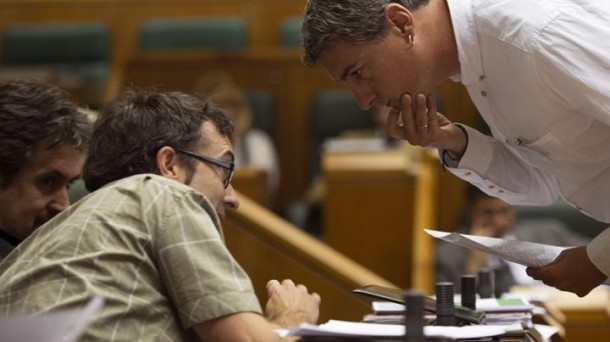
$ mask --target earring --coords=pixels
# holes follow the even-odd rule
[[[412,46],[414,43],[414,39],[412,34],[409,34],[408,37],[408,41],[410,46]]]

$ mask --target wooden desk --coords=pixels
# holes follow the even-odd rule
[[[322,298],[320,313],[320,323],[330,319],[361,320],[363,316],[371,311],[370,300],[352,293],[352,289],[368,284],[379,284],[383,286],[396,287],[392,283],[358,264],[270,212],[245,196],[241,196],[241,204],[238,211],[229,211],[228,219],[223,223],[227,245],[236,259],[249,275],[262,305],[266,304],[267,296],[265,287],[267,280],[291,278],[296,282],[305,284],[310,291],[318,292]]]
[[[432,239],[423,232],[423,227],[435,227],[435,171],[431,168],[439,166],[419,150],[415,154],[416,158],[402,150],[397,151],[360,153],[330,153],[323,156],[323,168],[327,189],[323,215],[323,230],[326,241],[329,245],[399,286],[403,288],[417,288],[426,293],[432,293],[434,277],[434,247]]]
[[[538,297],[546,298],[542,304],[547,310],[548,314],[553,321],[557,323],[562,331],[565,342],[578,342],[582,341],[593,342],[597,342],[608,341],[610,334],[610,316],[608,312],[610,305],[610,291],[606,288],[599,287],[595,289],[588,295],[583,298],[580,298],[574,294],[557,290],[552,288],[537,289],[519,288],[510,292]]]

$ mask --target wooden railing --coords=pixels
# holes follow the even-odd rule
[[[354,288],[369,284],[376,284],[384,286],[395,287],[392,283],[360,265],[278,217],[248,198],[242,197],[240,209],[231,213],[224,224],[224,228],[227,245],[237,260],[250,276],[261,303],[266,303],[265,283],[271,279],[292,279],[296,282],[305,284],[310,290],[319,293],[322,298],[320,322],[330,319],[361,320],[364,314],[370,313],[370,301],[352,293]]]

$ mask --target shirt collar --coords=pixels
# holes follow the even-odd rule
[[[457,46],[460,65],[460,74],[452,75],[451,79],[456,82],[460,82],[465,85],[469,85],[478,81],[480,76],[484,74],[482,66],[480,51],[477,33],[475,27],[474,15],[472,7],[472,0],[447,0]]]

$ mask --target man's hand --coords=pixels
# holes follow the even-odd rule
[[[267,283],[268,301],[265,308],[265,315],[269,321],[285,328],[293,326],[304,322],[317,323],[319,315],[319,307],[321,299],[317,293],[309,293],[307,288],[301,284],[297,285],[291,280],[283,280],[281,284],[276,280],[271,280]]]
[[[526,271],[528,275],[537,280],[541,280],[544,284],[555,287],[561,290],[572,292],[576,294],[580,297],[587,295],[591,290],[605,281],[608,277],[598,269],[590,260],[586,252],[586,246],[582,246],[564,250],[552,263],[539,268],[528,267]]]
[[[388,116],[387,123],[387,129],[388,135],[394,137],[406,140],[412,145],[448,150],[460,156],[464,154],[467,144],[467,137],[463,130],[454,124],[444,116],[437,112],[436,103],[432,95],[419,94],[413,99],[410,94],[402,94],[400,100],[400,109],[394,108]]]

